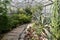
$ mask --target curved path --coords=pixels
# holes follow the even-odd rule
[[[22,33],[21,35],[20,33],[18,40],[26,40],[24,38],[26,34],[25,32],[26,32],[28,28],[33,26],[34,23],[29,23],[31,24],[28,24],[26,28]]]
[[[22,32],[26,29],[28,24],[23,24],[25,25],[22,25],[14,29],[8,33],[4,35],[4,37],[0,40],[18,40],[19,39],[19,35],[23,33]]]

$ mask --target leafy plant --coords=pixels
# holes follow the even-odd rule
[[[0,32],[3,31],[8,30],[8,17],[4,15],[0,15]]]
[[[19,14],[19,22],[22,23],[26,23],[31,22],[31,16],[29,16],[25,14]]]
[[[53,40],[59,40],[60,38],[60,33],[59,24],[60,26],[59,21],[60,18],[59,15],[60,17],[59,12],[58,10],[60,10],[59,7],[60,4],[59,3],[60,1],[58,0],[54,0],[53,10],[52,19],[52,23],[51,21],[52,27],[53,27],[51,31],[52,31],[52,32],[56,37],[55,39],[53,36]]]
[[[7,5],[11,2],[8,0],[0,0],[0,34],[2,32],[6,32],[6,30],[9,30],[8,23],[9,23],[7,13]]]
[[[31,8],[32,7],[27,7],[26,6],[25,11],[27,15],[32,15]]]

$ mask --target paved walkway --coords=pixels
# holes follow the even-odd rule
[[[17,40],[26,40],[24,38],[26,34],[25,32],[26,32],[28,28],[33,26],[34,23],[29,23],[31,24],[28,24],[26,29],[25,29],[21,35],[19,35],[19,39]]]
[[[1,40],[18,40],[19,36],[24,30],[27,26],[27,24],[22,25],[20,26],[15,29],[14,29],[10,32],[5,35],[4,36]]]

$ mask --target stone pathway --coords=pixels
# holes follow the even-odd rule
[[[26,34],[25,32],[26,32],[28,28],[33,26],[33,23],[29,23],[31,24],[28,24],[26,29],[25,29],[21,35],[19,35],[19,39],[17,40],[24,40],[24,38]]]
[[[27,26],[27,24],[23,24],[25,25],[22,25],[18,27],[15,29],[14,29],[10,32],[5,35],[4,36],[1,40],[18,40],[19,38],[19,37],[26,28]]]

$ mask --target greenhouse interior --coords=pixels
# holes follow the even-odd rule
[[[60,0],[0,0],[0,40],[60,40],[60,13],[59,15],[60,11]]]

